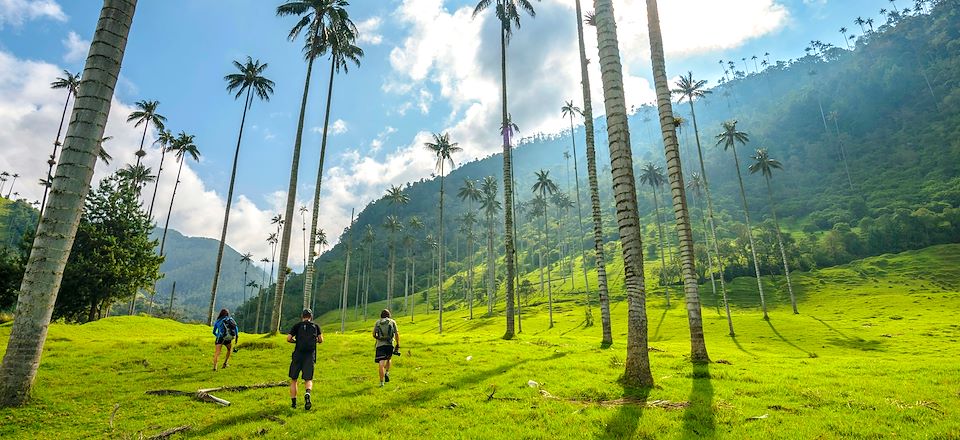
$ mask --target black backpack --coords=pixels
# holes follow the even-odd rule
[[[229,343],[235,339],[238,334],[238,329],[236,323],[232,317],[225,317],[221,322],[222,327],[223,331],[222,335],[222,339],[224,343]]]
[[[312,352],[316,350],[318,335],[319,337],[318,326],[312,322],[303,322],[299,324],[296,336],[296,346],[295,350],[299,352]]]

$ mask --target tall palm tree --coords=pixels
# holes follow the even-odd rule
[[[511,339],[514,335],[514,279],[516,271],[515,260],[513,214],[513,183],[511,146],[509,136],[504,134],[503,153],[504,206],[510,209],[505,210],[504,222],[505,226],[505,263],[507,271],[506,294],[506,331],[504,335],[504,339]],[[502,126],[507,128],[509,119],[507,96],[506,65],[506,48],[512,35],[514,28],[520,29],[520,10],[524,11],[532,17],[536,15],[534,8],[529,0],[496,0],[495,15],[500,23],[501,69]],[[480,0],[474,9],[473,16],[475,17],[494,4],[493,0]]]
[[[866,34],[866,29],[865,31],[864,25],[866,22],[863,18],[858,16],[854,21],[854,23],[860,26],[863,34]]]
[[[252,262],[253,254],[248,252],[241,256],[240,262],[244,267],[244,280],[242,285],[243,289],[243,302],[240,304],[246,304],[246,299],[247,287],[249,287],[247,283],[247,278],[249,266]],[[243,327],[241,318],[240,328]],[[255,284],[253,281],[250,282]]]
[[[410,311],[411,323],[414,319],[415,304],[416,296],[416,248],[411,244],[412,252],[410,266],[411,264],[411,277],[410,281],[412,298],[410,306]],[[413,231],[413,233],[419,234],[424,229],[424,225],[421,219],[417,216],[412,216],[408,222],[408,230]]]
[[[372,258],[373,248],[376,238],[373,226],[368,223],[365,228],[365,232],[362,241],[364,244],[366,252],[366,260],[364,272],[363,287],[363,308],[362,306],[363,319],[366,320],[367,312],[367,307],[369,296],[370,273],[372,269]]]
[[[21,176],[17,173],[13,173],[10,177],[12,177],[12,180],[10,185],[8,189],[6,198],[10,199],[11,195],[12,193],[13,195],[13,189],[16,182],[16,180]]]
[[[392,308],[393,293],[395,272],[395,264],[396,246],[395,239],[396,235],[402,231],[403,227],[403,222],[399,220],[396,215],[388,215],[384,220],[383,226],[389,232],[389,261],[387,277],[387,307]]]
[[[548,198],[559,191],[558,187],[549,177],[549,171],[541,170],[535,173],[535,182],[531,190],[542,199],[542,203],[546,204]],[[551,329],[554,325],[552,310],[552,293],[551,264],[549,264],[549,253],[548,251],[547,272],[547,284],[548,298],[549,320],[549,326]],[[542,248],[550,249],[548,229],[548,211],[544,205],[542,214],[543,216],[543,223],[544,241],[541,246],[541,274],[542,272]],[[542,292],[542,283],[541,285],[541,294]]]
[[[475,181],[468,179],[464,179],[462,186],[458,190],[457,197],[462,200],[468,203],[467,215],[465,214],[464,223],[467,227],[467,254],[468,258],[467,267],[468,276],[467,281],[467,287],[469,294],[469,298],[470,320],[473,316],[473,299],[474,265],[473,260],[474,252],[472,247],[474,235],[473,228],[476,218],[474,211],[474,204],[482,199],[483,194],[477,186]],[[467,221],[466,215],[470,216],[469,221]]]
[[[839,31],[842,35],[847,48],[849,49],[850,48],[850,44],[848,39],[847,38],[846,34],[848,30],[846,27],[840,27]]]
[[[58,126],[57,136],[54,143],[54,148],[47,162],[48,166],[47,181],[52,183],[53,175],[53,167],[56,163],[56,156],[58,148],[62,145],[60,139],[65,118],[71,96],[77,99],[78,89],[81,82],[81,73],[73,74],[63,69],[64,77],[57,77],[55,81],[51,83],[51,89],[66,89],[67,93],[60,123]],[[42,216],[49,190],[49,185],[45,185],[44,194],[40,206],[40,212]]]
[[[715,273],[714,271],[712,250],[709,245],[709,229],[707,225],[705,210],[702,202],[703,198],[704,186],[703,180],[699,172],[691,172],[690,179],[687,183],[687,189],[692,192],[692,197],[695,197],[695,204],[700,213],[701,224],[707,257],[707,264],[708,266],[707,273],[710,279],[712,293],[716,302],[717,312],[719,315],[719,309],[720,301],[717,296]]]
[[[580,62],[582,92],[584,105],[583,110],[588,179],[590,192],[593,227],[595,265],[597,270],[598,298],[600,306],[602,333],[601,345],[608,346],[613,343],[609,306],[609,296],[607,287],[602,221],[596,165],[596,154],[594,142],[594,134],[592,100],[588,68],[583,31],[583,15],[581,9],[580,0],[576,0],[575,4]],[[586,269],[586,261],[583,264]]]
[[[244,290],[244,298],[246,298],[247,292],[246,288],[250,288],[251,296],[253,292],[262,286],[254,280],[248,281]],[[240,325],[241,329],[245,328],[242,322],[246,320],[242,317]],[[250,312],[245,312],[243,316],[245,317]],[[246,305],[246,300],[244,300],[244,305]],[[248,327],[247,329],[248,333],[250,331]],[[259,305],[259,298],[258,300],[258,307]],[[252,295],[251,299],[252,301]],[[251,306],[246,306],[249,307]]]
[[[165,117],[157,112],[157,107],[160,105],[158,101],[141,100],[135,103],[136,110],[130,113],[126,122],[135,122],[134,126],[137,127],[144,124],[144,129],[139,150],[136,153],[137,158],[136,165],[140,164],[142,159],[146,154],[143,148],[147,131],[151,124],[158,130],[164,129]]]
[[[439,315],[439,332],[442,333],[443,327],[443,306],[442,299],[443,295],[444,261],[444,247],[443,236],[444,228],[443,217],[444,195],[444,165],[449,164],[451,168],[454,166],[452,155],[463,150],[457,143],[450,141],[448,133],[440,134],[434,132],[432,142],[428,142],[424,144],[427,150],[431,152],[436,158],[435,168],[439,171],[440,181],[440,197],[438,229],[438,293]]]
[[[181,131],[172,145],[168,147],[169,151],[174,152],[176,159],[179,163],[177,176],[173,190],[167,216],[165,222],[164,230],[161,241],[159,256],[164,256],[165,241],[176,194],[180,181],[180,177],[186,157],[192,158],[195,162],[199,160],[200,153],[198,148],[194,143],[194,135],[189,135]]]
[[[341,323],[340,332],[345,333],[345,324],[348,306],[349,279],[350,273],[350,261],[352,249],[354,222],[354,209],[351,209],[351,216],[349,225],[347,229],[349,230],[344,267],[344,273],[342,285],[343,286],[341,300]]]
[[[159,165],[157,177],[154,182],[155,186],[148,211],[148,218],[152,219],[152,213],[155,203],[160,177],[162,173],[165,155],[169,148],[173,143],[175,139],[174,135],[169,130],[163,129],[159,131],[158,137],[155,143],[159,144],[161,148],[161,160]]]
[[[637,205],[636,183],[633,172],[632,155],[624,94],[622,67],[612,0],[594,0],[596,11],[594,17],[597,33],[606,114],[614,197],[624,262],[624,285],[628,298],[628,320],[627,353],[625,360],[623,383],[629,387],[653,387],[653,379],[650,369],[647,342],[647,323],[643,263],[643,247]]]
[[[277,16],[295,16],[299,18],[287,36],[292,41],[297,39],[301,33],[305,34],[304,56],[307,62],[307,68],[296,133],[284,217],[288,219],[292,218],[294,213],[304,121],[314,61],[323,54],[330,43],[332,36],[337,34],[349,20],[345,7],[349,4],[344,0],[303,0],[299,1],[289,1],[278,6],[276,12]],[[286,223],[280,239],[280,261],[274,297],[274,312],[271,318],[270,334],[278,333],[282,312],[281,308],[286,276],[291,234],[293,225],[291,221]]]
[[[657,193],[660,188],[666,183],[666,179],[663,173],[663,168],[647,161],[641,168],[640,182],[650,186],[652,190],[652,197],[655,207],[655,213],[658,232],[658,240],[660,245],[661,273],[661,282],[664,287],[666,306],[670,307],[670,302],[669,287],[666,275],[667,269],[665,262],[665,255],[666,251],[664,241],[662,223],[659,207],[659,197]]]
[[[304,271],[306,270],[307,260],[308,257],[307,252],[307,246],[306,217],[306,213],[310,211],[304,204],[299,209],[299,211],[301,218],[303,250],[303,263]]]
[[[699,131],[694,106],[694,100],[702,99],[713,92],[705,88],[707,80],[694,80],[692,73],[688,71],[687,76],[682,76],[675,84],[677,88],[671,92],[680,96],[680,101],[686,98],[690,108],[697,148],[700,173],[703,189],[707,202],[707,212],[710,236],[707,245],[709,249],[711,245],[718,262],[720,286],[727,317],[728,326],[730,337],[735,335],[732,318],[727,298],[727,292],[723,275],[723,265],[719,250],[711,195],[703,157],[703,151],[699,136]],[[766,57],[770,53],[765,53]]]
[[[467,271],[467,280],[466,284],[467,290],[467,294],[464,300],[468,302],[469,313],[469,319],[473,319],[473,305],[474,301],[473,278],[474,274],[473,265],[473,244],[475,236],[473,229],[476,219],[476,215],[472,210],[463,214],[461,218],[461,223],[466,236]]]
[[[740,170],[739,161],[736,149],[736,142],[745,145],[749,140],[749,135],[744,132],[738,131],[736,127],[737,120],[726,121],[722,125],[723,131],[716,136],[718,146],[722,144],[725,150],[731,149],[734,157],[745,218],[748,236],[750,250],[753,260],[763,314],[765,321],[769,319],[766,307],[762,283],[760,276],[759,265],[756,254],[749,214],[749,210],[746,198]]]
[[[850,173],[842,140],[839,125],[839,113],[836,111],[831,111],[827,117],[834,122],[836,131],[835,132],[837,140],[840,158],[844,166],[845,173],[851,192],[855,192],[856,191],[852,183],[852,179]]]
[[[387,193],[384,197],[393,208],[393,212],[392,216],[397,229],[392,229],[389,225],[389,221],[385,222],[386,228],[392,232],[389,235],[389,254],[387,278],[387,293],[388,305],[391,304],[395,288],[396,258],[396,233],[402,230],[402,222],[396,217],[397,207],[409,203],[409,195],[403,192],[401,186],[393,185],[388,189]]]
[[[569,117],[571,133],[571,139],[574,164],[575,196],[577,210],[578,230],[578,240],[581,253],[583,272],[587,302],[588,318],[588,322],[590,319],[590,289],[587,271],[585,248],[583,242],[583,232],[582,209],[580,197],[579,174],[573,121],[575,116],[583,116],[582,110],[574,104],[572,100],[566,102],[561,111],[563,115]]]
[[[55,188],[50,198],[51,212],[42,217],[30,256],[26,264],[14,319],[0,371],[0,407],[20,406],[28,400],[40,362],[41,355],[54,305],[61,282],[63,271],[75,238],[85,198],[89,190],[99,146],[98,140],[102,138],[136,5],[136,0],[105,0],[91,44],[90,54],[85,65],[84,80],[79,89],[65,139],[65,147],[53,181]]]
[[[268,65],[248,56],[244,65],[235,60],[232,64],[238,71],[223,77],[227,84],[226,88],[229,94],[235,92],[235,99],[245,95],[245,99],[233,162],[223,222],[211,290],[210,303],[208,309],[208,325],[212,325],[220,273],[233,196],[242,137],[247,111],[252,107],[254,96],[265,101],[269,101],[275,83],[267,78],[263,74]]]
[[[347,73],[350,62],[359,67],[363,54],[363,50],[353,44],[357,34],[357,29],[349,18],[344,8],[348,2],[336,0],[327,0],[325,6],[329,19],[327,26],[323,27],[325,34],[320,38],[325,41],[314,49],[321,55],[330,52],[330,74],[327,93],[324,121],[322,132],[320,154],[313,203],[313,213],[311,223],[311,231],[316,231],[319,219],[319,199],[322,187],[322,180],[325,163],[325,152],[327,143],[334,76],[341,71]],[[307,258],[311,263],[305,267],[304,302],[306,305],[313,296],[313,281],[315,268],[312,262],[315,256],[311,255]],[[313,250],[316,237],[311,235],[309,248]]]
[[[497,179],[493,176],[486,176],[481,183],[481,187],[482,197],[480,201],[482,211],[486,219],[485,223],[487,228],[487,260],[486,264],[487,274],[486,282],[487,298],[487,317],[492,316],[495,299],[496,285],[496,269],[495,271],[496,258],[494,252],[495,218],[498,213],[502,208],[501,202],[497,199],[498,188]]]
[[[263,296],[266,291],[268,287],[264,278],[266,272],[265,269],[262,273],[262,279],[259,287],[257,299],[257,305],[255,322],[254,333],[260,333],[261,317],[262,316],[261,312],[263,301]],[[259,261],[265,265],[271,261],[269,258],[264,257]],[[271,281],[272,279],[272,270],[271,272]]]
[[[698,280],[695,265],[694,241],[685,191],[677,130],[680,124],[674,116],[670,90],[666,72],[662,38],[657,4],[657,0],[647,0],[648,29],[651,52],[652,67],[655,84],[662,136],[673,205],[680,250],[681,271],[684,282],[685,300],[691,346],[691,362],[709,362],[704,337]]]
[[[776,212],[775,201],[770,182],[772,175],[774,169],[782,169],[782,164],[777,160],[770,157],[766,148],[759,148],[751,158],[755,161],[748,168],[751,173],[761,172],[765,180],[771,211],[774,221],[777,238],[785,273],[789,293],[794,314],[799,314],[790,277],[789,267],[778,219]]]

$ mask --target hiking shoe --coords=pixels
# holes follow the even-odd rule
[[[222,367],[220,368],[225,369],[228,367],[228,363],[225,362],[222,366]]]
[[[381,381],[379,386],[382,387],[384,386],[384,382],[382,381]]]
[[[390,382],[390,378],[389,373],[385,373],[384,380],[386,382]]]
[[[306,410],[310,410],[312,406],[310,394],[305,394],[305,398],[304,409]]]

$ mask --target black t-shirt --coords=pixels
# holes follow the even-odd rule
[[[318,335],[322,333],[321,329],[317,324],[310,321],[301,321],[292,327],[288,334],[293,336],[296,340],[295,351],[303,353],[313,353],[316,349]]]

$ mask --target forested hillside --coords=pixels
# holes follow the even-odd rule
[[[813,40],[802,58],[778,61],[768,58],[758,73],[732,70],[719,81],[709,80],[710,94],[694,102],[701,143],[717,216],[718,236],[727,279],[754,274],[749,262],[733,154],[716,145],[723,121],[738,120],[737,129],[747,133],[751,141],[737,149],[754,225],[762,274],[782,274],[770,217],[770,205],[763,177],[747,171],[756,150],[763,147],[784,166],[772,176],[772,188],[792,268],[805,269],[845,263],[854,258],[960,240],[960,89],[956,72],[960,71],[960,19],[956,1],[943,1],[930,13],[896,18],[861,37],[850,50]],[[405,256],[416,265],[415,291],[434,286],[436,273],[432,242],[436,238],[439,178],[406,184],[403,190],[410,202],[393,205],[386,199],[375,201],[359,212],[354,229],[348,301],[360,296],[358,273],[369,277],[370,302],[384,298],[391,235],[381,224],[388,215],[395,215],[404,228],[394,234],[398,272],[394,296],[403,296]],[[520,271],[537,271],[536,250],[542,241],[542,217],[529,216],[524,203],[533,198],[534,172],[543,169],[574,202],[572,163],[563,154],[571,151],[570,132],[550,135],[538,134],[522,139],[514,154]],[[476,213],[472,254],[465,249],[468,235],[462,220],[445,225],[446,276],[453,279],[473,261],[480,291],[485,255],[485,220],[476,203],[456,197],[466,178],[478,182],[489,175],[502,184],[502,158],[499,154],[460,166],[446,176],[445,216],[461,219],[468,210]],[[317,310],[337,309],[343,290],[344,261],[349,235],[341,235],[339,244],[318,258]],[[645,161],[664,164],[655,108],[632,109],[630,119],[637,174]],[[545,264],[579,252],[576,206],[560,211],[551,205],[548,214],[551,235],[560,230],[562,246],[553,241],[545,253]],[[604,119],[595,120],[600,188],[606,240],[616,241]],[[674,104],[680,127],[681,152],[687,179],[699,169],[689,103]],[[638,186],[641,215],[645,216],[646,259],[659,264],[654,204],[649,186]],[[577,160],[584,217],[584,246],[590,250],[589,202],[582,125],[575,130]],[[294,274],[286,290],[284,316],[292,316],[301,302],[302,275]],[[671,211],[664,196],[659,204],[665,224],[665,241],[676,242]],[[700,202],[690,200],[697,238],[703,237]],[[501,218],[496,220],[495,254],[502,255]],[[670,77],[687,73],[683,65],[667,65]],[[703,242],[698,243],[699,271],[705,271]],[[672,257],[667,262],[668,282],[678,270]],[[410,227],[412,218],[419,218],[424,228]],[[670,245],[663,253],[674,253]]]

